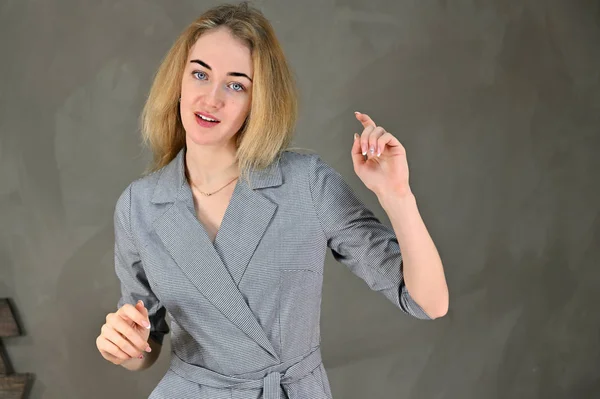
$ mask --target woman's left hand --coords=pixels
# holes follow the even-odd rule
[[[396,138],[382,127],[376,125],[368,115],[360,113],[355,113],[357,119],[362,123],[364,130],[359,137],[356,133],[352,151],[352,158],[355,172],[364,184],[378,196],[384,193],[392,193],[399,196],[411,194],[409,183],[409,172],[405,149]],[[367,159],[363,155],[366,151]]]

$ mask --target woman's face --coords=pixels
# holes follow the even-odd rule
[[[202,35],[190,50],[182,81],[180,113],[187,140],[200,145],[226,145],[240,129],[250,110],[252,89],[253,65],[249,48],[231,35],[227,29],[219,28]],[[217,123],[202,120],[200,115],[217,120]]]

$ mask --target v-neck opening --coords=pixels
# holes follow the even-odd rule
[[[232,205],[239,189],[239,180],[237,181],[222,219],[219,227],[217,230],[214,241],[212,241],[203,222],[199,219],[194,202],[194,196],[189,182],[184,177],[184,180],[179,200],[184,203],[203,232],[206,240],[209,243],[216,249],[218,242],[222,240],[221,236],[226,233],[221,232],[226,227],[228,216],[231,212]]]
[[[186,163],[187,151],[184,149],[180,173],[182,173],[183,182],[181,195],[179,197],[184,202],[203,232],[206,239],[216,251],[218,242],[223,239],[219,237],[222,235],[221,230],[223,230],[227,218],[233,203],[234,199],[239,188],[240,178],[235,182],[235,186],[228,203],[219,227],[215,236],[214,241],[212,241],[204,224],[199,218],[194,203],[194,195],[190,184],[187,178],[186,167]]]
[[[223,217],[215,235],[214,241],[211,241],[206,229],[206,226],[199,220],[196,214],[196,218],[198,222],[202,227],[205,233],[208,240],[213,246],[216,249],[217,242],[222,234],[221,232],[225,226],[226,220],[231,212],[230,210],[238,189],[239,178],[236,182],[230,198],[228,202],[227,206],[223,215]],[[193,192],[192,197],[193,199]]]

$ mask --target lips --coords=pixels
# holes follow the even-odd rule
[[[220,121],[219,119],[210,114],[203,112],[195,112],[195,115],[199,117],[200,119],[205,118],[210,119],[208,122],[219,123]],[[202,119],[204,120],[206,119]]]

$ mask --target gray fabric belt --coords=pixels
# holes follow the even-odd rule
[[[180,376],[190,381],[203,385],[218,388],[258,389],[262,387],[264,399],[280,399],[280,385],[287,394],[286,385],[295,382],[303,378],[309,374],[322,363],[320,346],[314,349],[311,353],[303,357],[298,357],[277,365],[272,366],[259,372],[241,374],[234,376],[227,376],[205,368],[187,363],[182,360],[174,353],[172,354],[171,365],[171,370]]]

